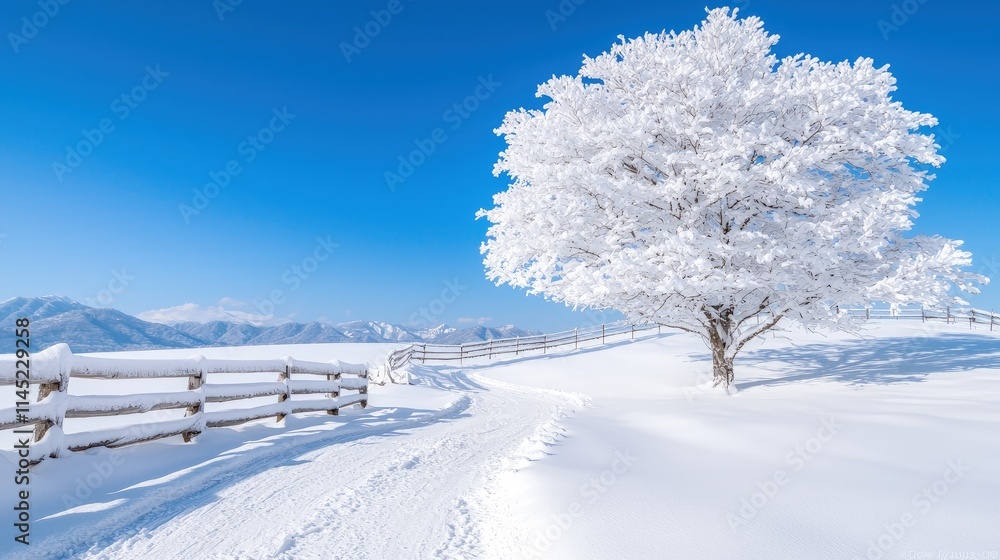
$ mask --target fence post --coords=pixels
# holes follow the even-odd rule
[[[334,398],[339,400],[340,392],[339,382],[337,389],[329,394],[330,398]],[[341,373],[335,374],[327,374],[327,380],[330,381],[335,379],[339,381]],[[339,407],[327,410],[327,414],[335,416],[339,415]],[[387,376],[391,383],[391,375],[387,372]]]
[[[493,339],[490,339],[489,342],[489,359],[492,359],[492,353]]]
[[[605,326],[606,325],[602,324],[602,345],[606,344],[605,343]]]
[[[635,325],[634,322],[631,326],[631,339],[634,340],[635,329]]]
[[[870,309],[866,304],[865,308],[866,314],[866,320],[869,320],[870,318]]]
[[[198,366],[198,371],[196,375],[192,375],[188,377],[188,391],[194,391],[200,389],[204,384],[207,373],[207,368],[205,364],[206,359],[203,355],[196,358]],[[204,411],[205,400],[203,391],[201,397],[197,404],[186,408],[185,417],[190,417],[195,416]],[[188,443],[201,432],[194,430],[190,430],[182,433],[183,442]]]
[[[519,355],[519,335],[515,340],[516,344],[515,345],[515,355]]]
[[[359,405],[362,409],[367,408],[368,402],[367,393],[368,395],[368,385],[369,373],[367,368],[364,375],[366,381],[365,386],[358,389],[358,393],[361,394],[366,395],[364,400],[359,403]]]
[[[921,305],[921,316],[922,322],[926,322],[925,311],[925,309],[923,305]]]
[[[282,403],[289,400],[291,391],[288,382],[290,374],[289,367],[286,364],[284,372],[279,373],[278,382],[284,382],[285,386],[285,393],[278,395],[278,402]],[[286,416],[284,412],[279,412],[276,417],[276,422],[281,422]]]
[[[56,426],[61,426],[63,418],[61,417],[54,420],[46,420],[39,422],[35,427],[34,436],[35,442],[40,441],[51,427]],[[58,382],[44,383],[39,386],[38,396],[37,401],[39,402],[45,399],[53,392],[65,393],[66,389],[62,387],[62,383]]]
[[[990,314],[990,330],[992,333],[993,329],[994,321],[995,314],[993,309],[991,309]]]
[[[949,324],[951,323],[951,319],[950,306],[946,306],[946,323]]]
[[[543,334],[543,354],[547,353],[547,335]]]
[[[662,325],[658,323],[657,322],[658,334],[662,334]]]
[[[64,344],[52,351],[59,353],[56,359],[58,366],[60,380],[56,382],[44,383],[39,386],[37,401],[41,401],[48,397],[52,392],[66,393],[68,390],[68,385],[71,372],[71,366],[70,361],[72,357],[72,353],[68,346]],[[59,416],[53,420],[45,420],[36,424],[34,432],[34,439],[36,443],[43,438],[49,429],[55,426],[62,428],[65,412],[62,412]],[[58,449],[49,455],[55,457],[58,452]]]
[[[578,328],[574,328],[575,340],[575,349],[578,349],[579,338],[578,335]]]

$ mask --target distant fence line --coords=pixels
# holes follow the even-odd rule
[[[966,307],[959,307],[929,308],[922,306],[911,306],[894,309],[883,307],[849,308],[843,311],[854,317],[869,319],[920,319],[924,322],[931,320],[944,320],[949,323],[968,322],[971,328],[978,324],[989,327],[992,332],[995,328],[1000,329],[1000,315],[992,311],[987,311]]]
[[[101,446],[116,447],[178,435],[189,441],[206,428],[230,426],[273,416],[279,421],[289,414],[324,411],[336,416],[341,408],[355,404],[367,406],[369,373],[375,382],[409,383],[405,366],[413,361],[457,361],[534,353],[560,348],[580,348],[581,343],[600,342],[663,332],[664,325],[613,323],[539,335],[496,339],[454,345],[415,343],[390,354],[385,365],[372,372],[363,364],[300,361],[288,357],[276,360],[192,359],[143,359],[103,358],[74,355],[66,344],[58,344],[32,356],[28,385],[38,385],[37,398],[25,406],[0,409],[0,430],[16,430],[33,426],[32,463],[70,451],[78,451]],[[896,308],[876,307],[843,309],[843,313],[862,319],[902,319],[939,320],[1000,329],[1000,314],[967,307],[926,308],[913,306]],[[69,395],[69,383],[72,378],[107,379],[149,379],[188,378],[187,391],[122,395]],[[128,415],[169,409],[185,409],[185,417],[168,420],[138,423],[128,426],[66,434],[61,430],[65,419]],[[0,386],[13,385],[20,391],[25,379],[17,373],[22,367],[14,355],[0,357]],[[278,380],[271,382],[209,383],[209,375],[274,372]],[[248,408],[205,412],[206,403],[221,403],[263,397],[277,397],[277,402]],[[292,399],[292,395],[327,395],[307,400]],[[351,395],[340,395],[343,390],[358,391]],[[292,379],[292,375],[309,377],[305,379]]]
[[[477,358],[490,358],[540,351],[544,354],[551,349],[568,347],[579,348],[581,343],[599,341],[602,345],[610,339],[621,340],[626,335],[634,339],[637,334],[651,334],[650,331],[662,332],[663,326],[656,324],[634,324],[614,323],[581,328],[553,333],[510,338],[502,338],[452,345],[428,343],[414,343],[389,355],[386,365],[380,368],[380,380],[398,383],[406,383],[408,379],[402,367],[413,361],[424,363],[428,361],[458,361],[461,365],[465,360]]]
[[[27,384],[24,377],[24,361],[12,356],[0,356],[0,385],[13,385],[26,396],[30,384],[39,386],[34,403],[18,397],[20,407],[0,409],[0,430],[16,430],[34,426],[30,460],[33,464],[48,456],[55,457],[65,451],[79,451],[99,446],[116,447],[178,435],[187,442],[207,428],[230,426],[272,416],[279,422],[288,415],[306,412],[324,411],[337,416],[341,408],[355,404],[366,407],[368,398],[368,366],[359,364],[310,362],[286,358],[274,360],[192,359],[143,359],[103,358],[74,355],[66,344],[57,344],[32,356]],[[68,390],[72,378],[103,379],[107,380],[187,378],[187,391],[117,395],[70,395]],[[64,419],[127,415],[168,409],[185,409],[185,417],[153,422],[140,422],[126,426],[66,434],[62,429]],[[212,375],[273,372],[278,378],[274,382],[211,383]],[[205,403],[223,403],[260,397],[277,397],[277,402],[254,407],[205,411]],[[306,400],[292,399],[293,395],[315,395],[326,395]],[[343,390],[358,391],[350,395],[340,395]]]
[[[403,367],[414,361],[458,361],[461,365],[466,360],[477,358],[492,358],[507,355],[518,355],[522,353],[541,350],[543,354],[550,349],[571,346],[579,348],[580,343],[599,340],[602,345],[610,338],[621,341],[623,334],[635,338],[636,333],[650,334],[651,329],[661,334],[666,325],[613,323],[553,333],[525,337],[503,338],[453,345],[426,343],[415,343],[391,353],[386,363],[379,371],[379,382],[408,383],[408,378]],[[944,320],[950,323],[969,322],[971,328],[977,325],[1000,330],[1000,314],[964,307],[926,308],[922,306],[904,306],[894,309],[886,307],[846,308],[842,310],[851,316],[870,320],[898,319]]]

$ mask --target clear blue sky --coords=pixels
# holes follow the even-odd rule
[[[135,313],[189,302],[210,306],[227,297],[240,302],[270,299],[273,289],[284,291],[273,313],[301,320],[375,319],[406,324],[423,307],[433,319],[452,324],[472,320],[550,330],[587,322],[586,316],[485,280],[478,250],[487,225],[473,218],[508,183],[491,175],[502,141],[491,132],[510,108],[539,106],[535,86],[554,74],[575,74],[585,53],[598,55],[622,35],[691,27],[704,17],[704,1],[585,0],[561,21],[550,17],[561,8],[558,0],[481,3],[401,1],[388,24],[370,23],[372,10],[385,10],[391,2],[242,2],[220,18],[211,0],[183,0],[160,3],[71,1],[43,18],[37,1],[12,1],[1,4],[0,173],[4,210],[0,215],[1,297],[59,294]],[[762,16],[769,31],[780,35],[779,56],[803,52],[834,61],[865,56],[890,65],[899,82],[898,98],[909,108],[939,117],[948,159],[919,208],[918,231],[962,239],[976,257],[976,269],[1000,278],[996,222],[1000,209],[996,175],[998,78],[997,3],[896,1],[806,2],[754,0],[741,3],[743,13]],[[241,171],[196,214],[182,215],[179,204],[195,205],[194,195],[233,160]],[[403,182],[389,187],[385,177],[422,138],[435,149]],[[317,250],[317,237],[328,237],[339,246],[295,287],[282,279]],[[67,154],[67,146],[88,145],[82,130],[109,129],[79,162]],[[342,42],[355,42],[355,25],[379,33],[345,58]],[[1000,309],[1000,288],[990,287],[972,303]],[[896,14],[897,29],[879,28],[879,19],[892,23],[894,3],[916,12]],[[265,131],[255,145],[243,141],[273,123],[278,132]],[[463,287],[456,299],[445,285],[454,279]],[[121,291],[114,273],[124,271],[128,285]],[[447,112],[465,100],[474,111]],[[45,25],[24,30],[24,17]],[[285,107],[293,117],[273,118]]]

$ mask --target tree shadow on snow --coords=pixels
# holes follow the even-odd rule
[[[922,382],[929,374],[958,372],[981,368],[1000,369],[1000,339],[982,335],[949,334],[920,337],[869,338],[846,342],[811,344],[795,347],[756,350],[737,358],[737,368],[741,364],[767,369],[773,368],[776,362],[786,364],[788,374],[772,378],[737,383],[737,388],[742,390],[757,386],[774,386],[809,380],[831,380],[853,385]]]

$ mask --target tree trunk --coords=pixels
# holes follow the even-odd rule
[[[729,333],[729,319],[732,313],[723,313],[723,321],[713,322],[709,332],[713,362],[713,387],[729,388],[734,382],[734,376],[733,357],[727,355],[728,346],[731,342],[728,337],[724,338],[719,331]]]
[[[728,388],[734,383],[734,370],[733,359],[725,357],[725,346],[720,343],[713,343],[713,386]]]

